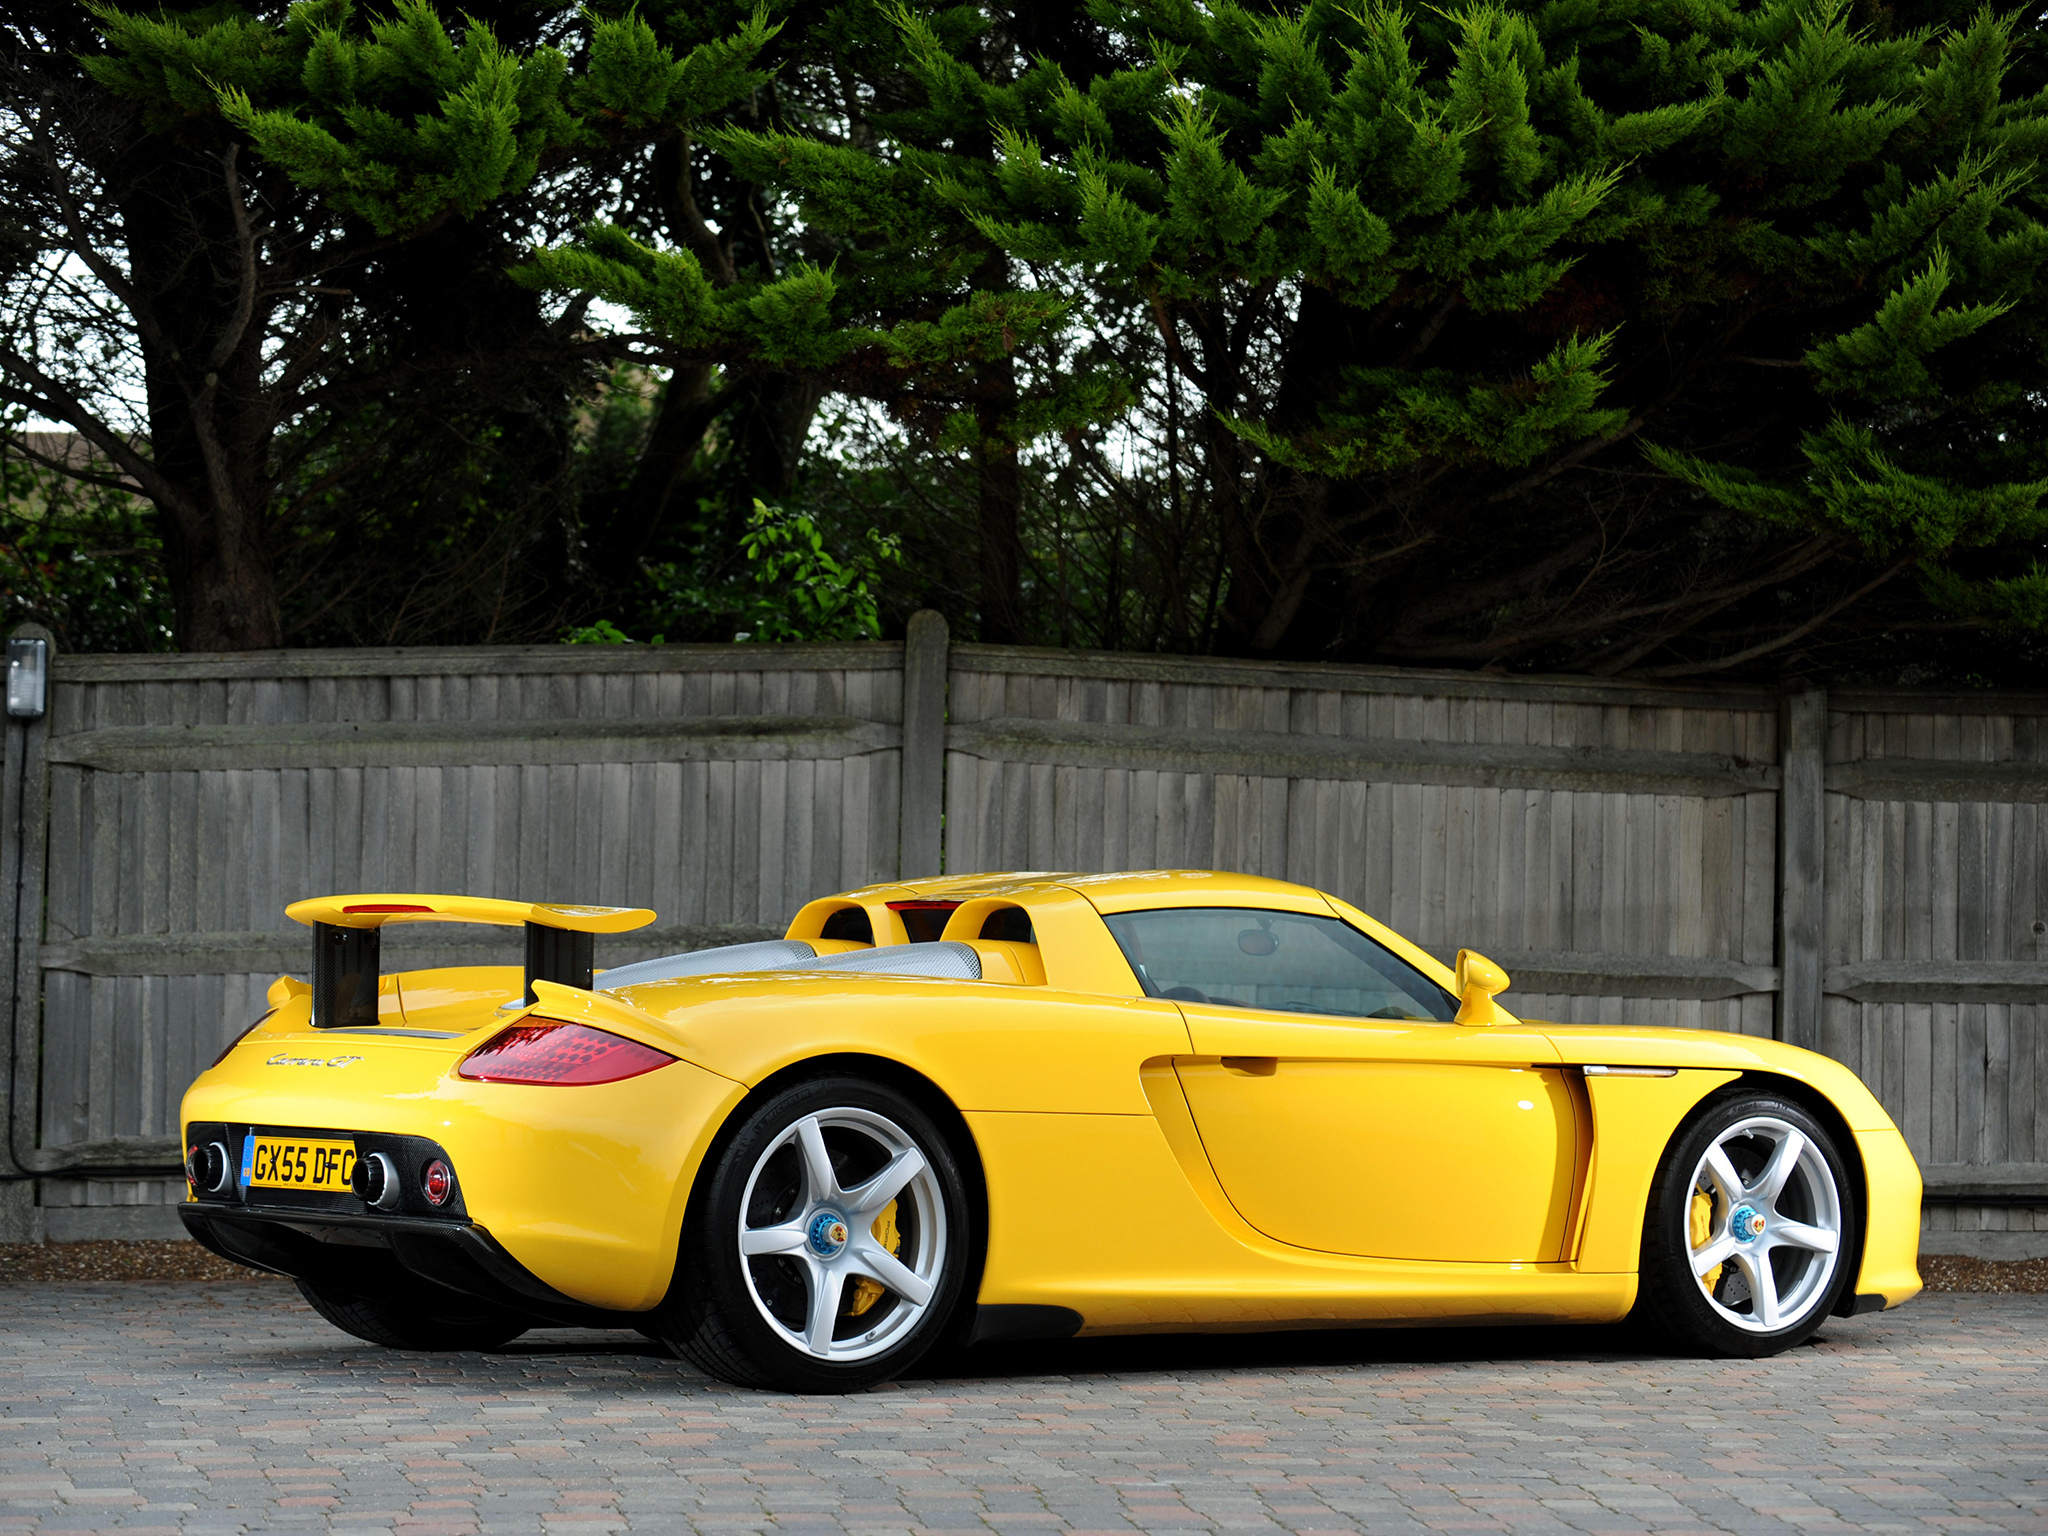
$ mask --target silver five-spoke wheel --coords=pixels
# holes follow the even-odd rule
[[[804,1116],[791,1125],[757,1158],[744,1192],[736,1238],[753,1304],[790,1344],[821,1360],[856,1361],[885,1350],[917,1324],[934,1296],[947,1251],[945,1206],[928,1161],[910,1136],[888,1117],[870,1110],[843,1105]]]
[[[1757,1114],[1721,1131],[1700,1157],[1693,1174],[1689,1226],[1691,1269],[1709,1303],[1725,1321],[1751,1332],[1770,1333],[1800,1322],[1829,1292],[1842,1243],[1842,1203],[1833,1173],[1815,1143],[1798,1127],[1776,1116]]]
[[[1836,1133],[1790,1097],[1733,1084],[1699,1106],[1665,1152],[1646,1219],[1638,1314],[1710,1353],[1754,1357],[1775,1353],[1806,1338],[1837,1308],[1858,1264],[1856,1189],[1847,1176]]]
[[[704,1370],[733,1383],[805,1392],[852,1392],[899,1374],[956,1331],[957,1314],[971,1299],[973,1264],[979,1253],[977,1214],[957,1148],[966,1143],[965,1128],[946,1119],[947,1108],[900,1084],[835,1073],[760,1092],[740,1108],[707,1159],[692,1197],[669,1299],[654,1320],[657,1337]]]

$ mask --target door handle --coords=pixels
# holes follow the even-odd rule
[[[1238,1074],[1252,1076],[1273,1076],[1277,1070],[1277,1056],[1222,1056],[1221,1062],[1225,1069]]]

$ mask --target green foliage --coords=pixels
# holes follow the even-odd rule
[[[146,104],[163,131],[179,131],[193,118],[218,118],[242,131],[260,153],[343,212],[363,218],[384,235],[414,231],[450,213],[472,217],[493,201],[529,185],[546,154],[578,140],[584,132],[563,99],[569,61],[556,49],[541,47],[518,57],[500,46],[490,26],[467,20],[454,35],[431,0],[399,0],[389,16],[365,20],[348,0],[299,0],[279,30],[227,3],[183,13],[131,14],[106,6],[95,8],[110,53],[81,61],[102,86]]]
[[[2038,562],[2017,575],[1972,581],[1942,566],[1928,566],[1923,572],[1923,587],[1929,600],[1940,609],[1967,616],[1994,629],[2036,635],[2048,631],[2048,568]]]
[[[1342,479],[1403,469],[1421,463],[1481,463],[1513,468],[1529,464],[1556,443],[1609,434],[1621,426],[1626,412],[1597,406],[1605,382],[1599,366],[1610,338],[1568,338],[1535,364],[1523,380],[1473,380],[1446,370],[1352,369],[1345,372],[1343,401],[1324,410],[1322,432],[1288,438],[1252,422],[1232,422],[1233,428],[1276,461],[1307,473]]]
[[[130,494],[80,482],[8,456],[0,458],[0,593],[9,625],[29,619],[51,628],[61,650],[140,652],[172,650],[171,599],[162,566],[162,551],[145,503]]]
[[[359,15],[348,0],[300,0],[282,20],[229,3],[183,13],[98,12],[109,49],[88,67],[170,134],[233,132],[333,208],[390,236],[482,213],[566,166],[589,178],[540,217],[515,279],[534,294],[605,301],[634,317],[613,353],[702,382],[704,436],[659,476],[609,469],[584,485],[592,550],[608,501],[658,486],[666,522],[625,556],[652,591],[572,637],[866,634],[930,591],[974,588],[937,558],[936,517],[971,543],[1041,496],[1013,551],[1022,591],[1103,605],[1097,635],[1120,635],[1128,557],[1174,589],[1174,619],[1145,622],[1173,643],[1292,654],[1680,671],[1762,659],[1884,583],[1896,623],[2041,629],[2048,498],[2048,235],[2037,184],[2048,135],[2037,16],[1982,11],[1941,27],[1841,0],[1455,0],[1445,7],[1321,0],[1117,0],[1012,8],[938,0],[609,5],[574,20],[575,44],[503,46],[492,27],[421,0]],[[775,512],[802,499],[753,461],[765,435],[799,442],[819,393],[877,401],[905,445],[883,540],[841,507]],[[812,474],[871,508],[886,455]],[[648,455],[665,439],[652,416],[627,435]],[[776,402],[809,399],[793,428]]]
[[[744,637],[759,641],[814,639],[875,639],[881,634],[877,588],[884,571],[901,560],[899,538],[870,530],[863,545],[839,559],[826,550],[823,533],[808,516],[770,507],[757,500],[744,543],[754,587],[741,616]]]
[[[713,570],[680,562],[662,562],[650,568],[652,597],[647,609],[665,629],[687,636],[757,642],[879,639],[883,588],[902,561],[901,539],[872,531],[838,555],[827,547],[827,533],[811,515],[770,506],[756,499],[741,542],[743,560],[736,568]],[[607,618],[562,633],[564,644],[632,644],[632,637]],[[665,643],[666,633],[656,632],[649,643]]]
[[[629,635],[607,619],[599,619],[590,624],[572,627],[564,631],[559,638],[562,644],[603,645],[619,645],[635,643]],[[649,643],[664,644],[665,636],[655,635]]]
[[[1825,530],[1840,534],[1881,560],[1915,556],[1930,560],[2010,542],[2036,545],[2048,536],[2048,476],[2026,482],[1955,484],[1940,476],[1915,473],[1884,447],[1875,430],[1837,417],[1821,431],[1805,435],[1799,444],[1808,469],[1798,480],[1769,479],[1741,468],[1710,463],[1651,445],[1647,454],[1667,473],[1700,489],[1723,505],[1795,531]],[[1930,589],[1952,595],[1958,591],[1953,575]]]
[[[677,59],[646,21],[632,10],[619,17],[593,16],[588,62],[569,93],[569,103],[577,112],[600,116],[636,129],[698,120],[767,83],[773,75],[754,63],[780,29],[758,8],[736,33],[704,42]]]
[[[857,327],[835,325],[838,288],[833,271],[801,263],[782,278],[717,287],[708,279],[697,256],[690,251],[654,249],[615,224],[589,227],[581,243],[536,251],[513,275],[536,288],[586,293],[628,309],[642,325],[664,337],[676,354],[730,357],[792,367],[827,368],[858,347],[880,338]]]

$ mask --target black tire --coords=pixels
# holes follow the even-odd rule
[[[529,1331],[532,1321],[479,1300],[471,1306],[455,1293],[434,1287],[435,1294],[408,1298],[367,1296],[304,1278],[295,1281],[304,1299],[329,1323],[363,1341],[391,1348],[431,1352],[491,1351]]]
[[[742,1110],[710,1156],[691,1203],[670,1300],[653,1329],[677,1355],[707,1373],[734,1384],[811,1394],[856,1392],[902,1373],[941,1340],[962,1299],[969,1254],[976,1249],[973,1212],[954,1146],[922,1106],[895,1088],[863,1078],[835,1075],[794,1084]],[[804,1245],[750,1257],[740,1253],[742,1227],[768,1241],[772,1233],[810,1233]],[[833,1170],[822,1195],[807,1170],[804,1125],[812,1122]],[[879,1210],[862,1205],[912,1164],[911,1149],[923,1164]],[[861,1267],[892,1262],[903,1290],[889,1288]]]
[[[1860,1214],[1855,1186],[1835,1136],[1800,1105],[1783,1096],[1737,1085],[1706,1101],[1677,1132],[1659,1164],[1646,1215],[1635,1321],[1691,1352],[1723,1358],[1762,1358],[1805,1341],[1834,1312],[1860,1261]],[[1804,1142],[1781,1160],[1792,1164],[1771,1194],[1771,1177],[1794,1132]],[[1707,1162],[1718,1146],[1725,1169]],[[1719,1257],[1719,1262],[1696,1274],[1697,1265]],[[1832,1235],[1832,1252],[1816,1245]],[[1727,1188],[1731,1171],[1738,1189]]]

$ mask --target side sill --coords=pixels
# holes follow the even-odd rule
[[[984,1304],[977,1306],[974,1325],[967,1341],[969,1345],[1063,1339],[1073,1337],[1085,1320],[1079,1312],[1062,1306],[1030,1304]]]
[[[1883,1310],[1886,1305],[1886,1299],[1882,1293],[1849,1294],[1836,1308],[1834,1315],[1843,1317],[1856,1316]]]

